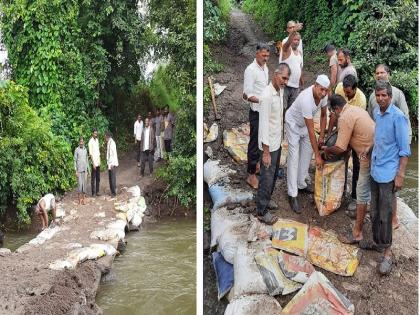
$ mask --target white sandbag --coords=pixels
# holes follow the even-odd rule
[[[125,232],[121,230],[113,229],[101,229],[103,230],[98,230],[94,231],[90,234],[90,238],[93,239],[97,239],[105,241],[117,239],[120,240],[124,239],[125,236]]]
[[[127,217],[127,213],[122,212],[118,212],[116,215],[116,218],[120,220],[122,220],[126,222],[128,222]]]
[[[218,165],[220,161],[216,160],[212,160],[208,159],[205,164],[204,162],[203,171],[203,177],[204,181],[208,184],[209,187],[213,185],[220,180],[224,178],[228,178],[229,174],[234,174],[235,172],[236,171],[230,169],[228,168],[230,167]]]
[[[106,217],[105,212],[98,212],[100,213],[96,213],[95,212],[94,217],[105,218]]]
[[[129,187],[131,188],[127,189],[127,192],[131,193],[133,197],[139,197],[141,195],[141,191],[139,187],[140,186],[135,185],[137,186]]]
[[[56,270],[72,269],[75,267],[72,263],[67,260],[57,260],[49,264],[49,269]]]
[[[135,208],[133,207],[126,212],[127,216],[128,223],[129,222],[131,222],[135,214]]]
[[[40,234],[38,234],[36,238],[32,239],[29,243],[29,244],[34,245],[40,245],[44,243],[47,240],[51,239],[55,234],[61,230],[62,229],[58,226],[56,226],[52,228],[47,228],[43,230]]]
[[[145,212],[145,211],[147,207],[146,202],[144,197],[140,196],[140,198],[138,198],[137,203],[138,208],[140,212]]]
[[[77,261],[77,263],[80,263],[89,260],[97,259],[106,255],[104,248],[98,247],[84,247],[82,248],[78,248],[71,251],[68,255],[68,261],[72,262]]]
[[[142,218],[140,214],[136,213],[135,213],[131,221],[130,221],[132,225],[136,226],[136,227],[140,226],[142,222]]]
[[[242,243],[238,245],[236,253],[234,257],[234,294],[235,298],[243,295],[262,294],[268,294],[268,290],[261,275],[257,265],[254,258],[256,251],[252,248],[248,248],[247,244]]]
[[[258,240],[266,240],[270,239],[273,233],[273,227],[270,225],[265,224],[259,221],[256,217],[252,216],[250,216],[251,224],[248,234],[248,242],[254,242]]]
[[[268,295],[262,294],[255,295],[243,296],[235,299],[230,302],[225,311],[224,315],[269,315],[280,314],[282,310],[280,305],[275,298]]]
[[[63,206],[57,206],[56,214],[56,218],[63,218],[65,215],[65,210],[61,207]]]
[[[249,226],[249,222],[245,222],[241,224],[236,224],[231,226],[225,230],[219,238],[218,243],[219,244],[218,248],[222,255],[226,261],[232,264],[234,263],[234,258],[239,244],[244,244],[246,245]]]
[[[213,185],[214,186],[209,187],[209,193],[211,197],[213,204],[212,212],[213,211],[226,205],[243,203],[254,200],[254,196],[252,192],[244,191],[240,189],[234,189],[226,184],[222,185],[218,183]]]
[[[11,250],[7,248],[0,248],[0,256],[1,256],[3,257],[8,255],[11,254]]]
[[[126,212],[129,211],[130,207],[129,209],[129,203],[125,202],[116,202],[115,204],[114,202],[114,207],[116,211]]]
[[[242,213],[240,207],[233,210],[229,210],[225,207],[216,210],[212,212],[211,217],[211,242],[210,246],[212,247],[216,246],[220,237],[226,229],[234,225],[238,224],[242,224],[249,221],[249,215]]]
[[[117,252],[117,251],[112,245],[108,244],[92,244],[88,247],[95,249],[97,249],[101,251],[104,251],[106,255],[111,256],[115,255]]]
[[[126,222],[123,220],[117,220],[112,222],[108,224],[107,223],[107,228],[111,229],[115,229],[124,231],[126,226]]]

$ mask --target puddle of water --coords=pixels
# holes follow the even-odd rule
[[[115,274],[115,281],[101,285],[96,298],[97,303],[106,315],[163,314],[196,314],[196,227],[195,220],[179,219],[173,220],[168,220],[144,227],[140,232],[135,232],[127,234],[127,250],[123,255],[115,259],[112,270]]]
[[[7,231],[9,232],[5,232],[5,235],[3,247],[10,249],[11,251],[15,251],[18,248],[24,244],[28,242],[33,238],[36,237],[37,233],[36,232],[22,231],[16,232],[18,231]]]

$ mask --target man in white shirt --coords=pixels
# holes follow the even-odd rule
[[[296,22],[292,20],[287,23],[286,33],[287,31],[288,35],[288,36],[282,40],[282,46],[286,43],[289,38],[290,35],[294,32],[299,32],[303,27],[303,23]],[[303,45],[302,40],[301,38],[298,45],[298,49],[302,56],[303,59]],[[282,55],[283,51],[284,50],[280,49],[279,56],[279,61],[281,64],[282,60]]]
[[[33,208],[36,214],[40,217],[42,224],[42,230],[43,230],[48,227],[48,212],[50,211],[52,212],[53,224],[55,223],[56,217],[56,203],[54,195],[50,193],[43,196]]]
[[[267,208],[272,194],[273,193],[278,172],[281,152],[281,144],[283,136],[283,115],[285,99],[284,90],[290,75],[290,69],[288,65],[284,63],[280,63],[279,67],[275,71],[271,82],[264,90],[261,95],[261,99],[259,111],[259,120],[258,143],[259,148],[262,152],[260,178],[258,190],[256,198],[257,213],[259,220],[267,224],[273,224],[279,219],[268,212]]]
[[[89,156],[92,164],[91,181],[92,196],[95,197],[95,196],[99,196],[100,176],[100,152],[99,147],[98,132],[96,128],[94,128],[93,131],[91,139],[90,139],[88,144]]]
[[[112,138],[112,134],[109,132],[107,132],[105,138],[107,145],[107,151],[106,155],[107,159],[107,163],[109,178],[109,182],[111,194],[111,196],[113,199],[116,195],[116,167],[118,167],[118,160],[116,146],[115,142]]]
[[[137,162],[138,162],[137,166],[140,167],[141,149],[141,137],[143,129],[143,123],[141,115],[139,114],[134,124],[134,132],[135,144],[137,144]]]
[[[307,185],[305,181],[308,174],[309,166],[314,151],[317,167],[321,167],[323,163],[318,147],[322,146],[324,141],[326,122],[327,98],[330,82],[326,75],[319,75],[316,80],[315,84],[302,91],[288,110],[285,117],[286,127],[286,135],[288,142],[287,173],[287,179],[289,202],[293,211],[297,213],[302,213],[297,199],[298,189],[302,192],[312,193],[313,192]],[[321,109],[320,135],[317,144],[314,128],[314,115]]]
[[[142,139],[142,145],[143,143],[142,150],[141,175],[142,176],[144,176],[145,165],[146,161],[148,161],[149,167],[149,175],[151,176],[153,172],[153,161],[154,151],[156,146],[155,141],[156,141],[154,129],[151,127],[149,118],[145,118],[145,126],[143,130]]]
[[[297,32],[292,32],[285,43],[282,48],[282,58],[281,62],[288,64],[291,71],[291,74],[287,85],[289,88],[290,97],[292,102],[295,100],[304,84],[303,79],[303,75],[302,71],[303,65],[303,58],[301,52],[297,49],[300,41],[300,34]]]
[[[266,64],[269,58],[270,50],[269,46],[265,44],[258,44],[257,47],[256,56],[254,60],[246,69],[244,73],[244,81],[243,98],[247,103],[250,108],[249,112],[250,132],[250,140],[249,140],[247,156],[248,160],[248,165],[247,170],[249,175],[247,179],[248,184],[256,190],[258,187],[258,180],[256,176],[257,166],[260,155],[258,148],[258,134],[260,97],[263,90],[267,87],[269,79],[268,72],[268,68]]]

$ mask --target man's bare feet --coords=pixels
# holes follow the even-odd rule
[[[253,175],[249,175],[246,181],[252,188],[257,189],[258,189],[259,182],[258,179],[255,174],[251,174]]]
[[[260,163],[259,161],[256,165],[256,169],[255,174],[260,174]]]

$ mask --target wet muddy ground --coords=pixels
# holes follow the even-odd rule
[[[241,165],[234,162],[223,145],[223,131],[239,125],[248,121],[248,106],[241,100],[243,84],[243,74],[246,67],[254,58],[256,43],[260,41],[268,42],[272,39],[265,35],[252,19],[238,9],[234,9],[231,15],[229,36],[225,44],[210,47],[215,60],[224,65],[223,72],[213,75],[214,81],[227,86],[224,92],[216,98],[217,105],[221,120],[217,121],[219,128],[219,136],[217,140],[209,144],[204,144],[204,151],[209,145],[214,153],[212,159],[219,159],[222,165],[227,165],[237,172],[231,179],[232,187],[250,190],[245,181],[247,176],[245,163]],[[397,255],[395,266],[390,276],[382,277],[377,273],[376,268],[381,256],[375,252],[363,251],[363,256],[357,271],[353,277],[342,277],[318,268],[342,293],[346,295],[355,306],[356,314],[417,314],[418,308],[418,257],[416,248],[411,254]],[[353,222],[345,213],[345,204],[333,214],[326,217],[319,216],[312,196],[304,195],[299,196],[299,201],[304,210],[300,216],[291,210],[287,201],[287,189],[285,177],[277,180],[275,191],[272,197],[279,206],[275,213],[281,217],[295,220],[312,225],[317,225],[327,230],[331,229],[338,233],[343,233],[352,227]],[[223,314],[228,303],[226,300],[218,301],[217,296],[216,280],[208,247],[209,232],[205,232],[204,239],[204,314]],[[323,66],[311,60],[311,56],[307,54],[304,57],[304,76],[305,86],[311,85],[318,74],[325,73],[327,65]],[[268,64],[270,76],[278,63],[278,58],[274,53],[274,47]],[[214,121],[214,117],[211,110],[205,113],[204,121],[209,127]],[[283,307],[291,300],[292,295],[276,297]],[[204,196],[204,208],[210,209],[212,205],[207,190]],[[368,219],[364,229],[364,235],[369,238],[372,230]],[[249,212],[254,212],[255,206],[251,202],[248,206]],[[310,173],[313,179],[314,170],[310,169]],[[403,243],[394,245],[404,247]]]

